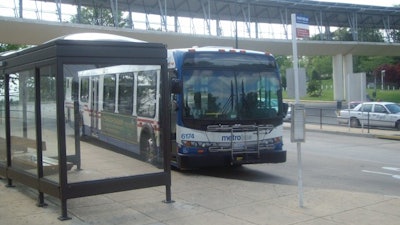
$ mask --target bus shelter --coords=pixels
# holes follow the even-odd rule
[[[46,195],[60,199],[61,213],[60,220],[69,219],[67,211],[67,200],[82,197],[159,186],[166,186],[166,203],[171,202],[170,145],[170,135],[169,98],[161,97],[170,95],[167,71],[167,50],[163,44],[144,42],[119,36],[89,33],[65,36],[34,47],[11,53],[0,55],[0,175],[10,188],[17,183],[28,186],[38,191],[38,206],[45,206]],[[157,163],[147,157],[142,157],[138,149],[144,146],[139,143],[139,134],[144,132],[146,121],[151,121],[150,129],[156,130],[151,139],[157,144],[146,145],[157,149],[158,155]],[[92,78],[83,85],[81,76],[90,74],[96,71],[103,73]],[[138,93],[145,90],[154,93],[149,97],[151,102],[141,99]],[[106,73],[112,69],[124,67],[124,71]],[[105,107],[113,107],[108,112]],[[153,89],[146,88],[153,85]]]

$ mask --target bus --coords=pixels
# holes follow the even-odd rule
[[[222,47],[195,47],[182,49],[172,49],[168,51],[168,69],[170,78],[180,82],[181,92],[171,94],[172,105],[171,110],[171,129],[172,135],[175,140],[173,143],[171,164],[180,169],[222,166],[239,166],[244,164],[267,163],[282,163],[286,161],[286,152],[283,148],[282,136],[283,132],[283,122],[288,106],[282,99],[281,79],[278,66],[272,54],[262,52]]]
[[[132,152],[139,156],[144,161],[160,166],[163,162],[163,155],[160,149],[160,125],[159,121],[160,91],[160,83],[161,65],[115,65],[88,69],[84,66],[81,68],[69,68],[69,70],[76,70],[78,79],[78,96],[80,119],[80,134],[81,138],[93,137],[124,150]],[[72,91],[74,81],[72,77],[65,78],[65,108],[66,122],[69,122],[71,126],[74,126],[73,114],[74,110]]]
[[[171,166],[180,169],[193,169],[205,167],[230,166],[259,163],[281,163],[286,161],[286,152],[283,148],[282,136],[283,130],[283,120],[288,106],[282,102],[281,80],[278,67],[273,55],[261,52],[228,48],[207,47],[193,48],[168,50],[168,75],[171,82],[171,96],[166,96],[171,102],[169,109],[160,109],[160,82],[161,66],[141,65],[120,65],[97,68],[71,69],[77,71],[79,83],[78,91],[81,131],[81,137],[90,136],[136,154],[142,159],[153,164],[158,164],[162,162],[159,127],[159,117],[161,113],[171,113],[171,137],[172,141]],[[66,97],[66,116],[68,117],[73,113],[72,96]],[[71,95],[73,78],[65,79],[66,95]],[[72,120],[66,117],[67,122]]]

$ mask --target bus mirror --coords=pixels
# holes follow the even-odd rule
[[[171,84],[170,82],[171,86],[170,84],[171,88],[171,93],[176,94],[180,94],[182,91],[182,85],[180,80],[175,78],[171,79]]]

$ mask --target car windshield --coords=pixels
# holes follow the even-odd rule
[[[386,106],[391,113],[395,114],[400,113],[400,106],[396,104],[387,104]]]

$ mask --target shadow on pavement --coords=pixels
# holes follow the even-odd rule
[[[208,168],[186,171],[179,171],[188,175],[200,175],[213,177],[229,179],[246,181],[264,183],[270,183],[288,185],[297,185],[297,181],[273,174],[251,168],[244,165],[243,166],[229,167],[220,167]]]

